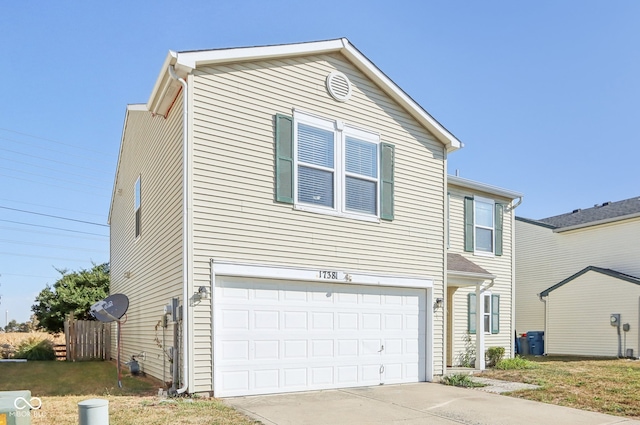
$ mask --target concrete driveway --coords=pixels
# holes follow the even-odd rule
[[[453,424],[494,425],[534,424],[573,425],[600,425],[609,424],[640,425],[640,421],[541,403],[485,392],[475,389],[458,388],[434,383],[418,383],[414,384],[395,385],[262,396],[239,397],[224,399],[226,404],[267,425],[315,425],[394,424],[411,425],[420,424],[449,425]]]

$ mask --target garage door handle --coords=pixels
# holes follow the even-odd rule
[[[382,345],[380,350],[378,351],[379,353],[383,351],[384,349],[384,345]]]
[[[385,369],[383,364],[382,366],[381,364],[379,371],[380,374],[383,374]]]

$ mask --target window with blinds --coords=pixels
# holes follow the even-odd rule
[[[380,212],[380,138],[378,134],[350,126],[339,121],[328,120],[296,111],[294,115],[295,139],[296,205],[300,205],[302,210],[317,207],[322,211],[354,216],[379,218]]]

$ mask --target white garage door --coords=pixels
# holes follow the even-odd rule
[[[215,396],[229,396],[262,394],[421,381],[425,380],[425,351],[426,339],[425,290],[419,289],[363,286],[359,285],[293,282],[277,282],[264,280],[231,278],[218,278],[215,293],[214,386]]]

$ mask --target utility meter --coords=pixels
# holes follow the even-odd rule
[[[610,322],[611,326],[618,327],[620,326],[620,314],[611,314],[610,317]]]

